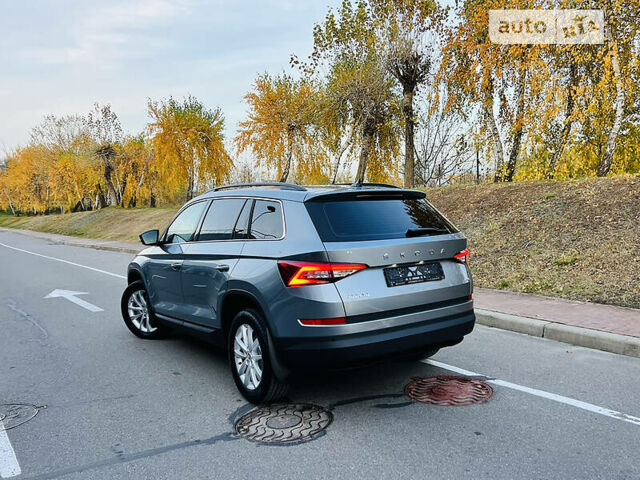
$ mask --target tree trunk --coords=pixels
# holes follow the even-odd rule
[[[505,181],[512,182],[515,172],[519,152],[524,130],[525,93],[526,87],[526,79],[527,69],[523,69],[518,87],[518,93],[516,121],[513,142],[510,153],[504,178]]]
[[[116,182],[117,188],[116,192],[117,196],[117,203],[120,207],[124,207],[124,193],[126,189],[127,181],[127,177],[125,176],[121,184],[119,177],[116,174]]]
[[[8,204],[12,212],[13,216],[16,216],[16,213],[12,203],[11,198],[7,192],[7,191],[5,188],[3,191],[8,202]]]
[[[135,208],[137,204],[137,194],[142,185],[143,185],[145,176],[145,172],[143,172],[137,185],[135,189],[132,194],[132,196],[129,201],[128,204],[128,208]]]
[[[102,188],[100,184],[97,184],[96,187],[97,191],[96,200],[96,209],[99,208],[101,209],[106,207],[107,206],[107,202],[104,195]]]
[[[291,137],[292,135],[291,127],[289,127],[289,133],[287,137],[287,151],[286,162],[283,170],[280,177],[279,182],[286,182],[290,172],[292,160],[293,152],[293,141]]]
[[[117,205],[117,195],[116,190],[111,177],[113,168],[109,160],[104,159],[104,166],[105,164],[104,173],[104,178],[107,186],[106,205]]]
[[[414,133],[415,124],[413,104],[415,93],[415,87],[405,87],[403,94],[403,112],[405,123],[405,151],[404,174],[404,188],[413,188],[415,185],[415,156]]]
[[[491,92],[489,101],[491,102],[486,106],[485,110],[496,154],[496,167],[494,181],[495,182],[501,181],[502,177],[502,171],[504,164],[504,151],[502,142],[495,118],[493,107],[493,96]]]
[[[571,132],[573,120],[573,111],[575,104],[575,89],[577,88],[578,78],[576,71],[576,65],[571,62],[569,73],[569,89],[567,93],[567,101],[565,113],[565,121],[561,135],[560,141],[552,155],[549,164],[547,178],[552,179],[555,175],[555,171],[559,160],[568,141]]]
[[[362,138],[362,144],[358,168],[356,178],[356,183],[362,183],[364,182],[370,151],[374,141],[375,131],[375,125],[373,119],[367,119],[363,125]]]
[[[604,153],[598,166],[597,172],[597,176],[602,177],[607,175],[613,163],[613,159],[618,135],[620,130],[623,118],[624,98],[623,84],[619,62],[617,41],[613,41],[613,36],[611,29],[610,22],[606,20],[606,38],[610,47],[611,55],[611,62],[614,76],[616,91],[616,96],[614,102],[615,111],[613,124],[609,133]],[[605,11],[605,20],[608,12]]]
[[[187,201],[191,200],[193,198],[194,192],[194,169],[189,167],[188,172],[188,176],[187,197]]]
[[[334,166],[331,184],[335,184],[336,182],[337,176],[339,169],[342,157],[346,151],[350,146],[353,140],[355,129],[352,130],[348,137],[345,141],[341,146],[337,156],[336,162]]]

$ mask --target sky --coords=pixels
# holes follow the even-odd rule
[[[193,95],[210,108],[220,107],[225,115],[226,138],[232,138],[247,111],[242,97],[250,90],[256,75],[266,72],[276,74],[289,69],[289,59],[292,52],[303,58],[311,52],[313,24],[322,21],[329,7],[338,5],[339,0],[228,0],[142,0],[138,1],[52,0],[0,0],[0,156],[29,141],[30,131],[45,115],[86,114],[95,103],[110,104],[121,120],[125,132],[135,134],[143,129],[147,121],[147,98],[155,99]]]

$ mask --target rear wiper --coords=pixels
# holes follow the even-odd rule
[[[451,233],[447,229],[439,228],[432,228],[426,227],[428,228],[409,228],[406,233],[406,237],[413,237],[433,235]]]

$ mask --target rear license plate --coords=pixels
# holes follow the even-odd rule
[[[384,273],[387,285],[389,287],[440,280],[444,279],[444,273],[440,263],[428,263],[425,264],[385,268]]]

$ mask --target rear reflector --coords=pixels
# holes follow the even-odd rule
[[[321,284],[334,282],[352,274],[360,270],[367,268],[367,265],[359,264],[341,264],[280,261],[278,265],[282,279],[287,287],[296,287],[313,284]]]
[[[469,256],[470,252],[468,248],[456,254],[453,258],[457,261],[464,264],[468,265],[469,263]]]
[[[299,321],[302,325],[309,326],[337,325],[346,324],[346,319],[343,317],[335,317],[337,318],[314,319],[300,319]]]

